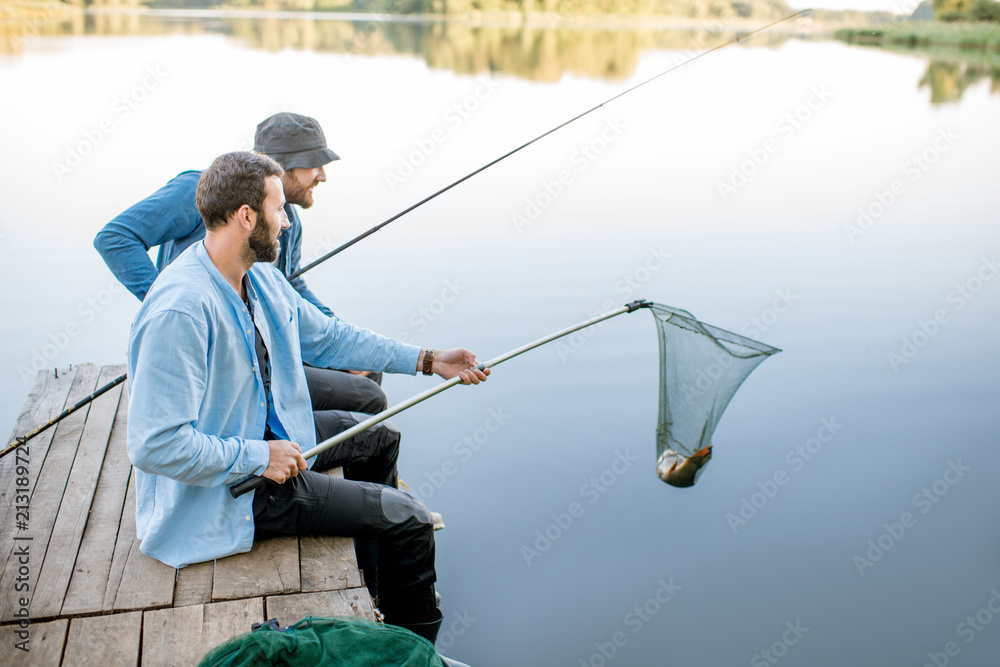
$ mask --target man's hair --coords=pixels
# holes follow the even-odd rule
[[[274,159],[262,154],[243,151],[226,153],[215,159],[211,166],[202,173],[197,188],[196,203],[207,230],[213,230],[225,225],[230,215],[245,204],[261,214],[266,194],[266,178],[273,176],[282,177],[283,169]]]

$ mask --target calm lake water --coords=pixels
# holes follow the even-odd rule
[[[668,488],[654,476],[657,369],[656,328],[646,312],[619,317],[562,346],[550,345],[501,366],[483,387],[455,389],[394,419],[404,432],[403,476],[448,523],[438,537],[439,583],[446,619],[438,647],[474,665],[923,665],[935,659],[966,667],[994,664],[1000,648],[1000,447],[999,278],[1000,79],[996,62],[948,53],[890,52],[772,32],[716,52],[612,103],[491,169],[306,275],[310,286],[345,319],[431,347],[467,346],[485,359],[639,296],[689,310],[703,320],[783,348],[741,387],[715,434],[715,459],[694,490]],[[0,73],[4,211],[0,216],[0,274],[4,295],[1,424],[13,425],[37,367],[123,363],[128,327],[139,303],[115,281],[90,243],[102,224],[185,169],[205,167],[220,152],[251,147],[255,124],[280,109],[316,116],[339,155],[304,219],[304,253],[314,258],[533,136],[732,35],[724,30],[536,29],[291,18],[121,14],[3,25]],[[392,377],[384,382],[392,402],[431,386],[426,378]]]

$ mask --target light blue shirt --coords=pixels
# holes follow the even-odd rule
[[[263,439],[266,417],[264,388],[254,348],[254,320],[270,354],[273,409],[285,433],[305,451],[316,444],[311,402],[302,365],[415,374],[419,349],[327,316],[302,298],[273,265],[258,263],[248,273],[248,296],[255,313],[253,321],[244,303],[214,265],[201,241],[186,250],[159,275],[143,302],[132,325],[128,350],[129,415],[128,422],[128,452],[135,469],[137,530],[142,552],[175,568],[250,550],[254,540],[252,493],[233,500],[228,487],[249,476],[263,474],[269,459],[269,446]]]

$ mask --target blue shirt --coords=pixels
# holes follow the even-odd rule
[[[271,264],[255,264],[248,273],[248,297],[254,310],[254,320],[236,291],[223,278],[201,242],[188,249],[160,274],[141,306],[132,325],[128,348],[128,383],[129,389],[128,452],[136,471],[137,532],[142,552],[175,568],[250,550],[254,539],[252,493],[233,500],[228,487],[249,476],[263,474],[269,460],[269,446],[263,439],[266,417],[264,388],[254,348],[254,321],[272,358],[272,408],[285,433],[305,451],[315,445],[315,426],[302,362],[322,367],[415,374],[419,349],[326,316],[303,299]]]
[[[137,203],[113,219],[95,236],[94,245],[116,277],[141,301],[160,272],[190,246],[204,238],[206,229],[196,204],[196,193],[200,175],[199,171],[184,171],[151,196]],[[286,277],[299,270],[301,259],[302,226],[295,206],[287,203],[284,208],[291,226],[280,235],[281,249],[276,265]],[[328,316],[334,315],[307,287],[302,276],[291,281],[294,290]],[[149,258],[148,249],[159,246],[156,265]]]

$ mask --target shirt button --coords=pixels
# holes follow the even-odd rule
[[[246,328],[246,333],[248,336],[251,332],[249,328],[247,330]]]
[[[265,407],[265,403],[261,402],[260,405],[260,407]]]
[[[250,521],[251,520],[251,516],[249,515],[247,515],[246,518],[247,521]]]

